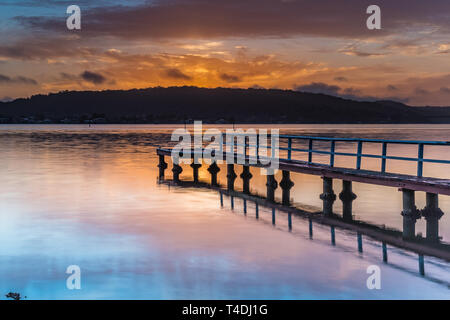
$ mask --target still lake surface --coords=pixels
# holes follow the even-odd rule
[[[419,276],[417,254],[389,247],[389,264],[382,263],[380,244],[367,238],[363,239],[364,253],[358,253],[355,235],[350,232],[336,229],[336,246],[330,246],[330,231],[326,226],[315,225],[313,240],[309,239],[307,222],[294,216],[292,233],[288,231],[286,216],[279,212],[276,227],[272,226],[270,209],[260,208],[260,219],[255,219],[253,205],[248,205],[248,215],[243,215],[241,201],[236,199],[234,211],[230,209],[229,199],[225,199],[225,206],[221,208],[217,191],[196,188],[173,188],[158,183],[155,148],[167,144],[174,126],[152,125],[36,125],[1,125],[0,130],[0,300],[9,292],[19,292],[28,299],[376,299],[383,298],[450,299],[450,263],[425,256],[426,277]],[[261,125],[256,128],[280,128],[282,133],[344,137],[386,138],[412,140],[450,140],[450,125]],[[353,205],[356,219],[401,230],[401,194],[397,189],[356,183],[352,186],[358,197]],[[321,204],[322,181],[319,177],[297,174],[291,174],[295,186],[290,192],[296,206],[319,210]],[[444,242],[450,243],[450,197],[440,196],[440,206],[445,214],[440,221],[440,234]],[[70,265],[78,265],[81,269],[81,290],[67,290],[65,269]],[[381,267],[381,290],[369,290],[366,285],[367,269],[371,264]],[[450,167],[425,163],[424,175],[450,179]],[[265,194],[265,178],[255,168],[251,182],[251,192]],[[388,160],[388,171],[415,174],[415,165]],[[431,147],[425,150],[425,156],[450,160],[450,147]],[[407,147],[388,149],[388,154],[416,156],[416,149]],[[379,168],[379,162],[363,159],[363,168]],[[418,192],[416,202],[419,209],[425,206],[425,194]],[[352,166],[353,160],[338,157],[335,165]],[[188,180],[192,178],[192,170],[186,166],[181,177]],[[425,220],[417,221],[417,232],[425,234]],[[204,165],[200,171],[200,180],[208,181],[209,176]],[[226,172],[222,166],[218,182],[226,183]],[[365,152],[381,152],[378,145],[369,145]],[[336,146],[354,152],[354,145]],[[335,202],[335,212],[341,212],[340,200]],[[335,183],[335,192],[340,193],[340,182]],[[241,180],[236,179],[237,190],[241,187]],[[277,189],[277,197],[281,197],[281,190]]]

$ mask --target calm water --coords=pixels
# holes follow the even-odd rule
[[[357,253],[355,234],[336,229],[336,246],[330,246],[330,230],[326,226],[315,225],[313,241],[309,239],[307,222],[294,216],[292,232],[288,232],[286,214],[277,213],[277,226],[272,226],[270,209],[260,208],[260,219],[255,219],[254,208],[250,203],[246,217],[242,212],[242,202],[236,199],[234,211],[230,209],[229,199],[225,198],[225,207],[221,208],[218,194],[211,190],[169,187],[157,183],[155,147],[166,144],[172,130],[167,126],[27,126],[3,125],[0,129],[0,260],[0,294],[19,292],[31,299],[131,299],[241,299],[303,299],[450,298],[450,264],[433,258],[425,257],[426,277],[418,275],[417,255],[389,247],[389,264],[382,264],[380,243],[364,238],[364,254]],[[283,133],[310,135],[436,140],[450,140],[450,126],[344,126],[336,125],[302,126],[281,126]],[[401,229],[401,193],[396,189],[354,183],[354,191],[359,197],[353,204],[357,219]],[[319,177],[293,174],[294,186],[292,196],[297,206],[315,210],[320,208],[321,181]],[[450,242],[450,197],[440,196],[440,207],[445,213],[440,222],[440,234],[445,242]],[[79,264],[82,274],[82,290],[66,290],[66,267]],[[367,267],[374,264],[381,268],[382,290],[367,290]],[[449,166],[425,165],[425,175],[450,179]],[[265,194],[265,178],[253,169],[252,192]],[[450,148],[426,148],[426,156],[450,159]],[[388,170],[403,173],[415,173],[415,167],[388,161]],[[395,148],[390,153],[415,155],[415,149]],[[364,168],[378,168],[380,163],[363,160]],[[417,192],[417,207],[423,208],[425,195]],[[336,165],[353,165],[347,158],[336,158]],[[425,234],[425,221],[419,219],[416,231]],[[186,167],[181,178],[191,179],[191,169]],[[367,146],[366,152],[379,152],[379,146]],[[205,165],[200,172],[201,179],[208,181]],[[227,180],[223,168],[218,177],[223,184]],[[337,145],[338,148],[353,150],[354,146]],[[335,212],[341,211],[340,201],[336,201]],[[339,193],[341,186],[337,181],[334,192]]]

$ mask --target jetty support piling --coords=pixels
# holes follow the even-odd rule
[[[343,180],[342,183],[342,190],[340,194],[339,195],[339,199],[342,201],[343,205],[343,217],[346,221],[350,221],[353,220],[352,206],[352,202],[358,197],[352,192],[352,182],[350,181]]]
[[[402,193],[403,201],[403,211],[400,213],[403,217],[403,239],[411,239],[415,238],[415,228],[416,220],[420,218],[420,213],[417,209],[415,205],[415,193],[413,190],[405,189],[401,189]]]
[[[180,181],[180,177],[179,179],[181,172],[182,174],[183,169],[182,168],[179,164],[173,163],[172,171],[173,175],[173,181],[177,183],[181,182]]]
[[[444,214],[439,207],[438,200],[438,194],[430,193],[426,193],[426,204],[425,208],[421,210],[421,214],[426,220],[426,237],[428,241],[433,242],[439,242],[439,220]]]
[[[159,157],[159,162],[158,166],[159,170],[159,179],[162,180],[164,179],[165,171],[166,170],[168,166],[166,162],[165,161],[165,156],[163,155],[158,155]]]
[[[267,200],[274,202],[275,200],[275,191],[278,186],[278,184],[273,174],[268,174],[267,177],[267,181],[266,185],[267,189]]]
[[[199,169],[201,166],[201,164],[193,162],[193,163],[190,164],[190,165],[193,170],[193,179],[195,183],[198,183],[199,181]]]
[[[282,204],[288,206],[290,205],[290,191],[293,186],[294,186],[294,182],[290,179],[290,171],[284,170],[282,172],[282,179],[280,183],[280,187],[282,188]]]
[[[333,190],[333,182],[332,178],[324,177],[323,178],[323,192],[320,196],[320,198],[323,202],[323,213],[326,215],[332,215],[333,211],[333,204],[336,199],[336,196]]]
[[[217,177],[217,175],[220,170],[216,162],[212,162],[214,163],[211,163],[208,169],[208,171],[211,175],[211,185],[214,186],[218,186]]]
[[[234,164],[227,164],[227,189],[230,190],[234,190],[234,186],[235,180],[237,177],[237,176],[234,170]]]
[[[253,176],[250,172],[250,167],[245,165],[244,164],[242,174],[241,172],[240,177],[243,181],[243,192],[246,194],[250,194],[250,180]]]

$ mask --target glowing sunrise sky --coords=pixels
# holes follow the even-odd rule
[[[450,105],[450,0],[444,0],[339,0],[171,0],[167,1],[45,0],[0,0],[0,100],[64,90],[93,90],[142,88],[156,86],[255,87],[292,89],[325,93],[360,99],[395,99],[413,105]],[[70,31],[66,27],[66,7],[72,4],[80,6],[82,14],[82,29]],[[366,8],[373,3],[381,7],[382,30],[367,30],[366,25]]]

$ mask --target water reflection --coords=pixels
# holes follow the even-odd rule
[[[168,128],[145,126],[95,126],[90,129],[82,126],[0,126],[0,173],[2,177],[0,188],[0,294],[15,290],[32,299],[125,298],[175,299],[198,298],[310,299],[315,298],[449,298],[449,289],[417,275],[417,256],[397,253],[389,247],[389,266],[380,262],[380,248],[366,243],[367,239],[363,238],[364,260],[355,249],[355,237],[336,230],[336,247],[330,246],[330,230],[314,224],[313,242],[309,238],[309,223],[301,223],[292,215],[292,232],[288,232],[288,218],[277,215],[274,228],[270,211],[258,207],[259,220],[254,219],[255,205],[247,202],[247,216],[233,215],[230,207],[221,209],[218,195],[209,191],[169,188],[157,184],[155,178],[158,174],[155,146],[166,144],[171,132]],[[354,184],[354,190],[363,201],[354,201],[354,210],[367,221],[382,222],[391,227],[401,227],[401,196],[389,189]],[[292,175],[295,185],[291,192],[298,206],[320,207],[321,180],[317,177]],[[368,127],[355,128],[329,127],[286,128],[299,134],[332,134],[368,136]],[[82,271],[82,291],[67,290],[65,286],[67,265],[78,264]],[[392,135],[421,133],[424,139],[439,140],[450,132],[447,126],[438,130],[424,128],[420,131],[392,128]],[[380,264],[382,272],[382,290],[368,290],[366,269],[369,264]],[[448,280],[449,268],[425,257],[426,276]],[[440,205],[445,214],[441,221],[440,234],[446,239],[450,237],[448,214],[450,207],[447,197],[442,197]],[[257,172],[253,172],[251,192],[265,193],[264,181]],[[203,166],[199,171],[200,182],[210,179]],[[192,169],[187,167],[180,177],[191,179]],[[222,167],[218,179],[221,184],[226,181],[225,171]],[[411,273],[390,267],[391,263],[409,269]],[[243,208],[239,199],[235,199],[234,208]],[[391,129],[374,129],[374,134]],[[369,256],[373,249],[376,259],[371,260]],[[243,187],[239,178],[236,183],[238,189]],[[278,189],[275,198],[282,199]]]

